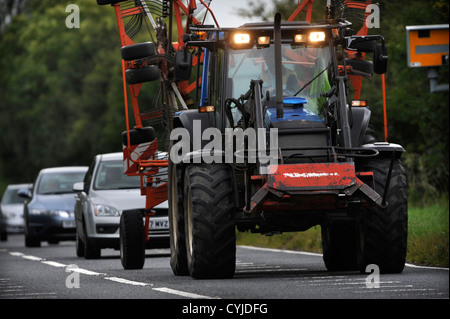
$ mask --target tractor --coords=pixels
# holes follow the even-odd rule
[[[96,0],[100,4],[112,4],[116,11],[122,42],[122,56],[125,102],[127,108],[127,84],[132,96],[135,126],[122,133],[125,173],[142,175],[142,195],[147,196],[146,214],[135,220],[146,225],[129,229],[140,229],[138,238],[146,239],[153,206],[167,198],[169,205],[171,267],[175,275],[188,275],[200,279],[234,277],[236,261],[236,231],[258,233],[269,236],[286,232],[305,231],[317,225],[321,228],[324,264],[329,271],[365,271],[368,265],[376,264],[382,273],[401,273],[405,264],[407,241],[407,192],[406,173],[400,157],[405,151],[402,145],[376,140],[370,123],[371,111],[367,102],[359,98],[362,78],[370,78],[376,73],[385,76],[388,59],[384,37],[377,35],[368,35],[364,25],[356,34],[345,12],[360,12],[365,18],[365,1],[329,1],[322,20],[311,22],[313,0],[304,0],[286,22],[276,13],[272,22],[248,23],[236,28],[223,28],[198,22],[195,16],[197,5],[193,0],[184,5],[182,1],[126,1]],[[167,159],[156,159],[157,140],[152,128],[144,126],[142,119],[150,113],[138,111],[137,93],[143,82],[160,80],[160,101],[161,119],[168,131]],[[147,17],[155,25],[156,42],[134,44],[127,35],[122,21],[128,15]],[[178,42],[172,40],[175,31],[170,18],[167,26],[160,17],[153,21],[152,5],[160,4],[159,13],[177,20]],[[161,167],[168,167],[168,180],[154,187],[155,175]],[[296,16],[306,8],[306,21],[295,21]],[[200,1],[205,10],[213,15],[207,3]],[[186,17],[186,28],[182,28],[182,16]],[[372,61],[365,60],[366,54],[372,54]]]

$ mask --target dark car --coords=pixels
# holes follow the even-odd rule
[[[76,241],[76,252],[78,257],[93,258],[100,258],[102,249],[107,248],[119,249],[120,239],[119,228],[121,215],[128,212],[137,211],[144,213],[146,197],[141,195],[139,176],[128,176],[124,174],[123,161],[123,152],[100,154],[95,157],[85,177],[84,182],[75,184],[73,188],[77,192],[75,210],[77,236]],[[150,239],[146,248],[169,248],[169,234],[168,205],[166,201],[152,209],[156,213],[150,220],[149,235]]]
[[[8,234],[15,233],[23,233],[24,227],[23,210],[24,202],[24,198],[20,197],[18,193],[22,189],[26,191],[32,187],[32,184],[12,184],[8,185],[2,197],[0,204],[0,240],[6,241]]]
[[[75,195],[73,191],[73,184],[82,181],[88,168],[83,166],[75,166],[73,167],[59,167],[42,169],[39,174],[34,184],[33,189],[26,194],[27,199],[24,206],[25,232],[25,245],[28,247],[39,247],[42,241],[47,241],[50,243],[57,243],[64,240],[75,240],[75,220],[74,215]]]

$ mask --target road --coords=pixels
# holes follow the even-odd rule
[[[147,250],[144,270],[124,270],[120,264],[119,252],[111,249],[103,250],[101,259],[91,260],[75,257],[75,242],[65,242],[55,245],[42,244],[41,248],[25,248],[23,235],[9,236],[8,242],[0,242],[0,299],[34,298],[81,299],[108,299],[112,298],[129,299],[179,299],[178,308],[173,311],[196,311],[185,307],[196,305],[193,300],[219,299],[228,300],[221,309],[223,314],[245,312],[245,307],[236,306],[236,301],[242,302],[246,299],[254,307],[254,301],[258,301],[259,306],[269,299],[289,300],[306,299],[408,299],[449,298],[449,269],[422,267],[407,264],[403,273],[394,275],[374,274],[370,275],[357,272],[327,272],[320,254],[275,250],[238,246],[237,255],[236,273],[233,279],[225,280],[196,280],[189,277],[180,277],[174,276],[169,264],[169,249]],[[225,308],[234,300],[233,307]],[[262,310],[254,308],[253,312]]]

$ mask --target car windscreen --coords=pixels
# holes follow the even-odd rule
[[[2,199],[1,203],[4,204],[23,204],[24,201],[25,200],[18,195],[18,190],[20,189],[12,188],[8,188],[5,192]]]
[[[72,193],[73,184],[79,182],[83,181],[84,176],[85,172],[50,172],[42,175],[38,183],[37,190],[37,194],[55,194]]]
[[[93,187],[96,190],[106,190],[123,189],[127,189],[140,188],[140,176],[129,176],[124,174],[122,161],[106,161],[100,163],[95,175]]]

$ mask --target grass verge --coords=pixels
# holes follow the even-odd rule
[[[409,221],[408,226],[408,251],[407,258],[408,262],[419,264],[449,267],[449,202],[447,197],[439,200],[432,204],[422,207],[410,207],[408,217]]]
[[[416,264],[434,266],[449,267],[449,203],[448,198],[443,198],[430,205],[426,206],[409,207],[408,218],[408,241],[407,262]],[[263,236],[259,234],[243,233],[237,233],[237,244],[280,249],[299,250],[310,252],[322,253],[321,240],[321,231],[320,226],[316,226],[304,232],[292,232],[271,236]]]

